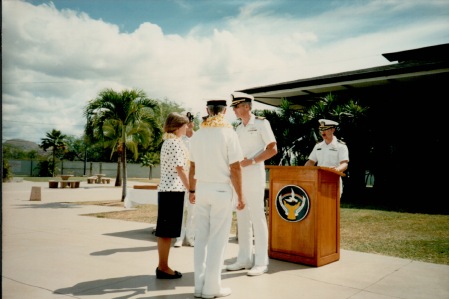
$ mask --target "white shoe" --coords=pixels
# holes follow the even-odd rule
[[[243,265],[239,263],[233,263],[235,264],[228,265],[226,266],[226,270],[229,271],[235,271],[245,269],[250,269],[251,267],[251,265]]]
[[[248,271],[247,275],[250,276],[258,276],[263,274],[267,272],[268,270],[267,266],[255,266],[249,271]]]
[[[183,240],[178,240],[178,238],[174,244],[174,247],[181,247],[183,242],[181,241]]]
[[[230,288],[222,288],[218,294],[213,294],[209,295],[205,294],[202,294],[202,298],[209,299],[215,298],[224,297],[231,295],[232,292]]]

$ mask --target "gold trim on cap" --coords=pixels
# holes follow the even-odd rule
[[[246,102],[251,102],[251,99],[243,98],[236,98],[238,99],[233,99],[232,103],[231,103],[230,107],[232,107],[241,103]]]

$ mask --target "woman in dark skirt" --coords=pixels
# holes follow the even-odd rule
[[[158,216],[155,235],[157,236],[159,260],[158,266],[156,269],[156,277],[159,279],[174,279],[183,277],[180,272],[172,270],[168,264],[168,260],[172,239],[180,236],[181,232],[181,225],[183,214],[185,192],[189,189],[188,175],[189,154],[181,137],[186,134],[187,125],[190,121],[186,116],[173,112],[168,115],[164,125],[164,142],[161,149],[161,177],[158,189]]]

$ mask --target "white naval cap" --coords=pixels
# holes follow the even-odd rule
[[[339,123],[332,120],[324,119],[319,119],[319,121],[318,121],[320,125],[319,128],[321,130],[326,130],[328,129],[337,127],[339,124]]]
[[[239,103],[246,102],[251,102],[254,100],[254,96],[241,92],[234,92],[232,93],[231,94],[231,99],[232,101],[230,107],[232,107],[239,104]]]

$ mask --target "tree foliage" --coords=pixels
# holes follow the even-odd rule
[[[3,160],[2,158],[3,170],[2,182],[7,182],[11,180],[13,176],[12,174],[12,170],[8,160],[4,158]]]
[[[40,145],[39,145],[44,151],[51,150],[52,154],[51,153],[52,161],[50,167],[52,177],[55,176],[55,172],[56,158],[62,158],[67,148],[66,139],[67,136],[63,134],[58,130],[54,129],[50,132],[46,132],[46,137],[41,139],[42,141]]]
[[[276,138],[279,154],[270,159],[267,164],[281,165],[302,166],[306,161],[315,144],[321,140],[318,128],[318,120],[322,118],[336,120],[339,124],[338,130],[334,135],[348,144],[350,155],[350,165],[346,173],[344,196],[348,195],[354,198],[364,190],[366,185],[365,178],[365,173],[369,166],[367,158],[372,147],[369,136],[367,112],[369,108],[361,106],[354,99],[338,99],[331,94],[319,99],[311,106],[302,110],[295,109],[293,104],[284,98],[279,108],[275,110],[256,111],[256,113],[264,116],[269,120]]]
[[[89,102],[85,108],[84,113],[87,120],[85,131],[87,139],[93,143],[100,142],[106,147],[111,149],[111,154],[117,152],[123,172],[121,179],[118,167],[117,182],[123,182],[122,202],[126,198],[127,179],[126,164],[127,158],[126,153],[128,148],[134,155],[134,159],[137,160],[138,154],[139,144],[145,147],[149,146],[152,140],[160,140],[162,133],[160,121],[161,110],[159,102],[148,98],[146,94],[141,90],[125,90],[118,92],[111,89],[106,89],[101,91],[97,97]]]
[[[140,160],[141,162],[141,166],[144,167],[149,167],[149,179],[152,179],[152,168],[160,163],[160,152],[147,152],[146,154],[142,156]]]

